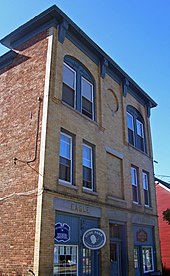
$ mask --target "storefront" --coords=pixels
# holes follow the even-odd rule
[[[149,273],[154,271],[156,266],[155,261],[155,256],[154,239],[154,235],[153,237],[154,230],[152,226],[140,225],[134,225],[133,229],[134,237],[134,262],[135,276],[139,276],[146,275]]]
[[[96,250],[91,249],[86,246],[85,241],[89,236],[91,240],[90,242],[95,245],[98,239],[94,232],[93,236],[92,234],[85,236],[83,235],[90,229],[99,229],[99,221],[101,214],[100,208],[95,207],[77,203],[60,199],[54,199],[54,205],[56,212],[55,234],[54,251],[54,256],[53,275],[56,276],[76,276],[80,275],[87,276],[99,276],[100,274],[99,267],[100,249]]]

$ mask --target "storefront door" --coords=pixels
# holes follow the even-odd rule
[[[118,242],[111,242],[110,247],[110,276],[120,276],[122,275],[121,260],[121,247],[120,242],[116,241]]]

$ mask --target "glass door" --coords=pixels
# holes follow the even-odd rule
[[[74,245],[61,245],[55,244],[54,249],[54,258],[53,275],[56,276],[78,276],[78,246]]]

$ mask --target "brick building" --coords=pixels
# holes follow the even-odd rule
[[[150,109],[157,105],[122,69],[60,10],[55,6],[51,7],[5,37],[0,42],[11,50],[0,57],[1,127],[1,196],[0,200],[1,212],[1,226],[0,275],[38,275],[42,276],[59,275],[124,276],[143,275],[161,268],[153,167],[150,125]]]
[[[157,207],[158,211],[158,221],[160,237],[160,241],[162,260],[162,264],[164,268],[164,274],[166,275],[170,275],[170,237],[169,239],[170,233],[170,226],[167,222],[163,220],[163,211],[170,209],[170,183],[168,183],[158,178],[155,178],[156,190]]]

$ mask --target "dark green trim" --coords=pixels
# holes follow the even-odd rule
[[[11,50],[11,51],[8,52],[0,57],[0,69],[1,69],[11,64],[12,64],[13,61],[18,54],[15,52]]]

